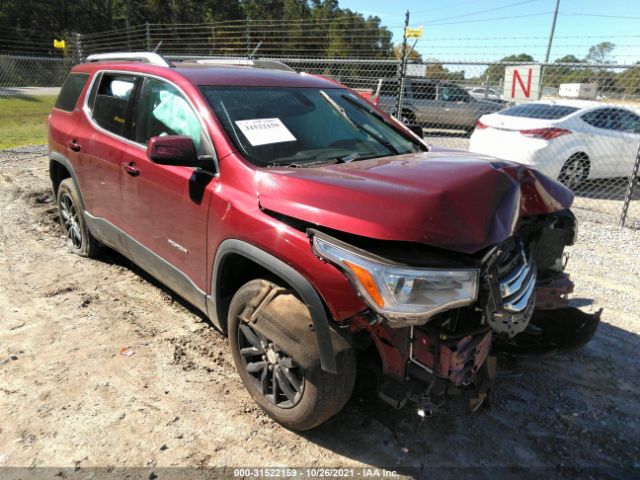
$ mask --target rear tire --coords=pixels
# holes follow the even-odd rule
[[[243,285],[233,296],[228,313],[228,331],[234,363],[245,386],[259,406],[275,421],[292,430],[302,431],[311,429],[321,424],[339,412],[350,398],[355,383],[356,361],[354,351],[350,348],[339,353],[336,357],[338,376],[321,370],[319,358],[312,362],[313,366],[305,370],[295,364],[288,354],[252,328],[250,324],[240,319],[240,315],[265,285],[278,288],[276,284],[259,278]],[[288,292],[283,295],[294,295]],[[312,322],[309,314],[308,321]]]
[[[71,178],[67,178],[60,183],[57,193],[57,204],[60,218],[60,222],[66,237],[68,247],[71,252],[80,256],[91,258],[96,256],[99,249],[99,242],[93,237],[88,228],[82,211],[79,192],[74,182]]]
[[[565,162],[561,169],[558,180],[567,187],[572,190],[576,190],[580,186],[581,186],[588,177],[590,168],[589,158],[583,154],[574,154]]]

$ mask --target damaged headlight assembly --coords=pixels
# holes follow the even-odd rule
[[[320,258],[337,266],[348,278],[369,306],[376,312],[387,319],[392,327],[401,327],[426,323],[430,317],[440,312],[474,303],[478,296],[479,269],[413,268],[390,263],[325,235],[312,234],[312,246],[314,254]]]

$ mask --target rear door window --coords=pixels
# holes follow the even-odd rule
[[[54,107],[69,112],[73,111],[89,77],[89,74],[81,73],[71,73],[64,82]]]
[[[469,94],[467,91],[456,85],[451,85],[445,84],[440,86],[440,97],[442,101],[449,102],[465,102],[469,101]]]
[[[93,108],[93,117],[98,125],[107,130],[120,136],[127,137],[129,128],[128,121],[131,104],[136,82],[136,77],[131,75],[107,73],[103,73],[97,90]]]
[[[412,82],[412,88],[413,98],[420,100],[436,100],[436,86],[434,83],[424,82]]]

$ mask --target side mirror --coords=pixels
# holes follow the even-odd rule
[[[168,135],[166,136],[158,136],[150,138],[147,145],[147,155],[150,160],[156,164],[165,165],[195,167],[199,167],[200,164],[193,140],[188,136]]]
[[[420,138],[424,138],[424,133],[423,128],[421,125],[413,124],[406,124],[405,127],[411,131]]]

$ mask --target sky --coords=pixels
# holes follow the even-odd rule
[[[340,6],[368,15],[378,16],[393,33],[393,42],[402,42],[402,28],[406,11],[410,10],[410,27],[424,26],[424,32],[415,49],[426,59],[473,61],[496,60],[511,54],[528,53],[537,61],[544,61],[556,0],[386,0],[340,0]],[[570,53],[582,58],[586,55],[590,46],[605,41],[610,41],[616,45],[612,60],[621,64],[631,64],[640,61],[640,0],[560,0],[560,4],[550,61]]]

